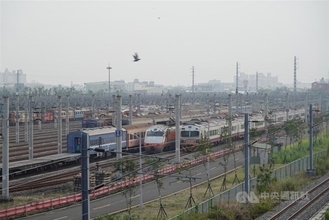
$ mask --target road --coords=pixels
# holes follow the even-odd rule
[[[90,201],[90,217],[93,218],[106,214],[110,213],[117,212],[126,208],[126,201],[124,196],[120,192],[115,194],[95,200]],[[66,220],[81,219],[82,211],[81,207],[81,203],[78,204],[42,213],[37,214],[30,216],[22,218],[20,219],[29,220],[42,220],[46,219],[59,220]],[[186,183],[178,181],[173,177],[164,177],[163,179],[164,187],[161,191],[162,196],[166,196],[177,192],[185,189],[189,187],[189,183]],[[153,182],[148,182],[143,185],[143,201],[146,202],[158,199],[158,193],[156,184]],[[194,176],[201,178],[196,180],[197,181],[192,184],[196,184],[207,181],[206,174],[204,166],[201,164],[190,169],[193,177]],[[222,166],[218,164],[222,159],[220,158],[215,161],[210,162],[210,177],[218,176],[223,174],[224,170]],[[237,152],[236,155],[237,166],[242,165],[244,160],[243,152]],[[133,198],[132,205],[138,205],[140,198],[139,191],[139,187],[136,192],[136,196]],[[234,169],[233,157],[229,157],[228,170]]]

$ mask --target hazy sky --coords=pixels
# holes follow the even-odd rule
[[[29,83],[32,79],[42,83],[69,85],[72,80],[74,84],[108,80],[108,62],[112,66],[111,81],[122,79],[129,82],[136,78],[147,81],[153,80],[157,83],[176,85],[191,85],[191,67],[195,65],[195,83],[218,79],[224,82],[232,82],[236,71],[236,62],[240,63],[240,73],[253,74],[257,71],[265,73],[270,72],[275,76],[279,76],[279,82],[293,83],[293,64],[294,56],[298,57],[299,68],[297,72],[297,80],[303,82],[311,82],[322,77],[329,78],[329,1],[208,1],[183,1],[179,2],[167,1],[8,1],[1,1],[1,48],[0,71],[22,69],[27,76]],[[131,55],[137,51],[141,60],[135,64]]]

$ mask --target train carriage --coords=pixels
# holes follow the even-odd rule
[[[111,152],[116,151],[117,148],[115,130],[116,132],[116,127],[105,127],[103,128],[87,129],[83,129],[69,133],[67,137],[67,149],[68,153],[81,153],[81,148],[83,144],[88,144],[89,141],[89,154],[96,156],[110,156]],[[123,127],[121,134],[122,148],[126,148],[126,131]],[[89,134],[89,138],[86,143],[82,143],[82,133],[86,133]],[[104,149],[104,153],[100,153],[93,150],[93,149],[98,148]]]
[[[145,134],[147,129],[152,125],[149,124],[141,124],[137,125],[124,125],[123,128],[126,129],[127,133],[127,137],[126,139],[127,143],[126,148],[127,151],[138,151],[140,142],[141,140],[141,145],[143,145],[144,141]],[[139,135],[141,135],[141,139],[140,141]]]
[[[83,114],[82,110],[80,110],[76,109],[75,111],[74,109],[74,120],[82,120],[83,118]]]

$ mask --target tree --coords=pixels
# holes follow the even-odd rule
[[[150,164],[149,171],[151,171],[152,172],[154,176],[154,180],[157,186],[159,198],[159,205],[160,205],[158,214],[157,219],[165,219],[167,218],[167,214],[163,206],[162,201],[161,190],[163,187],[163,183],[161,179],[162,175],[160,174],[160,170],[161,170],[164,164],[165,163],[161,161],[160,162],[158,158],[151,158],[146,161],[146,162],[149,166]]]
[[[137,161],[132,157],[128,156],[120,159],[114,163],[114,167],[115,167],[117,171],[121,171],[121,173],[126,175],[124,180],[128,180],[129,183],[132,182],[132,184],[128,184],[125,188],[125,186],[122,187],[122,194],[125,196],[127,208],[128,218],[131,219],[132,198],[135,194],[137,186],[138,185],[134,183],[134,181],[138,173],[137,170],[139,166],[138,167]]]
[[[211,151],[212,144],[209,142],[209,138],[203,137],[205,138],[201,138],[199,145],[197,147],[196,152],[194,155],[195,158],[203,157],[202,163],[205,169],[207,178],[207,188],[204,194],[204,198],[206,196],[207,192],[209,192],[209,196],[214,195],[211,185],[211,183],[209,175],[208,165],[210,157],[209,155]],[[206,160],[203,159],[206,157]]]
[[[227,168],[229,156],[229,153],[227,153],[223,155],[222,159],[223,160],[219,162],[219,165],[223,166],[224,170],[224,173],[222,185],[219,191],[226,190],[227,187],[226,186]],[[227,141],[227,144],[225,148],[233,146],[232,145],[232,137],[231,133],[228,128],[229,127],[224,126],[221,130],[220,139],[223,140]],[[234,174],[238,175],[236,173]],[[236,172],[236,168],[235,171]]]

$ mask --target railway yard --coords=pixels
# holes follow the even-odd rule
[[[211,151],[215,152],[225,149],[225,136],[232,138],[236,144],[241,144],[245,134],[243,116],[247,112],[251,118],[250,123],[250,128],[260,132],[257,137],[259,143],[269,140],[263,135],[268,131],[264,118],[270,119],[272,125],[282,129],[276,135],[285,135],[282,126],[289,120],[300,118],[305,121],[305,116],[308,110],[308,104],[313,104],[315,109],[327,108],[324,96],[319,102],[316,95],[307,95],[306,100],[304,95],[293,97],[290,104],[287,95],[252,94],[238,97],[224,95],[220,95],[216,98],[215,94],[194,94],[194,96],[188,95],[180,95],[180,103],[172,97],[142,96],[123,96],[120,101],[113,94],[112,99],[102,101],[101,98],[85,97],[83,102],[79,103],[77,96],[62,100],[55,97],[35,97],[34,103],[33,117],[28,117],[28,111],[24,108],[30,99],[21,100],[17,105],[17,96],[12,96],[10,102],[8,126],[9,161],[8,180],[1,178],[1,182],[8,181],[9,185],[10,200],[15,200],[15,196],[29,195],[55,191],[59,188],[66,188],[66,192],[77,192],[73,183],[73,179],[81,174],[81,146],[85,144],[77,132],[88,133],[88,142],[90,158],[90,171],[93,177],[99,171],[110,173],[110,179],[115,174],[114,165],[117,156],[116,152],[119,140],[122,145],[121,150],[138,160],[138,151],[140,147],[144,154],[168,159],[168,166],[175,163],[176,157],[177,137],[175,133],[177,129],[176,120],[180,122],[178,128],[183,129],[179,136],[180,156],[192,158],[202,138],[207,137],[211,144],[215,146]],[[295,219],[304,214],[307,207],[312,207],[311,203],[328,195],[328,177],[324,176],[308,189],[308,193],[311,199],[306,202],[299,198],[283,207],[280,211],[268,213],[267,219]],[[118,140],[115,132],[109,137],[104,132],[105,128],[112,128],[122,131]],[[97,125],[84,127],[92,119],[97,121]],[[5,134],[6,122],[2,121],[1,135]],[[231,126],[231,135],[223,128]],[[62,120],[56,121],[58,113],[60,111]],[[96,153],[97,148],[102,149],[104,153]],[[124,120],[133,125],[124,125]],[[29,131],[33,127],[33,137]],[[119,123],[122,119],[122,125],[115,126]],[[0,168],[3,174],[3,163]],[[39,113],[34,109],[42,109]],[[0,152],[3,156],[3,146]],[[2,115],[6,112],[2,108]],[[1,102],[5,102],[4,96]],[[51,108],[46,106],[57,106]],[[85,104],[90,103],[91,107]],[[154,139],[159,138],[160,142]]]

